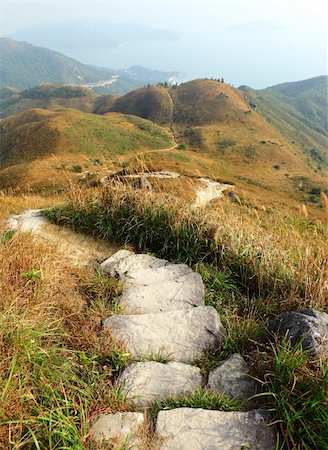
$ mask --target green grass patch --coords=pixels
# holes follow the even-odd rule
[[[195,393],[180,397],[172,397],[157,403],[152,407],[150,414],[152,418],[156,418],[158,414],[161,410],[166,410],[185,407],[192,408],[201,408],[209,410],[234,411],[243,411],[244,407],[240,401],[231,399],[224,394],[217,392],[204,389],[198,389]]]
[[[266,392],[260,395],[267,399],[273,410],[277,424],[280,429],[283,441],[281,448],[293,449],[300,448],[307,450],[318,449],[327,449],[328,437],[328,366],[327,361],[316,364],[312,361],[309,354],[303,350],[300,345],[293,348],[289,343],[277,341],[268,351],[261,354],[258,358],[262,360],[263,384]]]

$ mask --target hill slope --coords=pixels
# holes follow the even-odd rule
[[[307,156],[318,168],[323,167],[328,167],[328,77],[322,76],[307,80],[291,83],[285,83],[262,90],[257,91],[245,86],[239,88],[246,94],[246,99],[256,107],[257,111],[265,117],[267,121],[286,136],[293,140],[302,147]]]
[[[74,110],[66,110],[48,111],[40,109],[34,109],[0,120],[0,188],[17,187],[45,187],[61,185],[70,178],[76,178],[76,174],[96,165],[101,165],[111,160],[145,151],[172,147],[173,143],[170,133],[157,125],[137,117],[112,113],[105,116],[99,116]]]

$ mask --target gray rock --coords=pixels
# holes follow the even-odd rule
[[[155,284],[179,279],[179,278],[193,273],[191,268],[184,264],[171,264],[166,261],[162,260],[158,260],[150,267],[141,269],[131,270],[126,274],[125,279],[125,286],[128,287],[136,286],[136,287],[152,285]],[[161,262],[166,263],[161,265]]]
[[[259,410],[248,412],[226,412],[200,409],[184,408],[165,410],[159,412],[156,425],[156,433],[162,440],[159,450],[239,450],[243,449],[260,450],[274,450],[276,442],[275,433],[273,428],[266,425],[269,423],[270,417],[267,412]]]
[[[103,262],[99,267],[99,271],[105,273],[110,276],[115,276],[124,277],[131,272],[137,271],[141,269],[149,269],[153,267],[160,267],[169,264],[167,261],[159,259],[151,255],[145,254],[136,254],[133,252],[126,250],[120,250]]]
[[[7,224],[8,228],[14,230],[18,230],[24,232],[37,232],[44,224],[48,222],[48,219],[42,215],[42,210],[26,210],[20,215],[12,216],[8,219]]]
[[[139,189],[152,190],[152,186],[148,179],[145,177],[138,177],[133,181],[133,185],[132,183],[134,189]]]
[[[268,326],[269,331],[273,332],[277,332],[282,336],[288,335],[287,336],[293,346],[297,345],[301,340],[303,348],[312,350],[313,353],[324,358],[328,357],[328,314],[311,308],[303,310],[283,313],[275,319],[269,321]]]
[[[160,355],[168,357],[172,360],[188,363],[192,362],[202,357],[204,350],[211,348],[217,348],[221,343],[222,338],[225,334],[225,330],[221,322],[217,311],[212,307],[200,306],[187,311],[183,310],[154,314],[113,316],[103,321],[104,328],[109,330],[114,339],[125,344],[127,350],[133,358],[140,359],[148,355]]]
[[[177,362],[170,362],[166,364],[152,361],[132,364],[126,368],[117,380],[118,386],[123,386],[123,391],[131,401],[132,406],[143,407],[172,396],[181,396],[193,392],[202,386],[202,377],[200,368]]]
[[[124,314],[145,314],[193,308],[204,304],[204,288],[201,276],[197,273],[189,273],[174,280],[168,280],[144,286],[131,287],[124,290],[122,295],[119,300],[119,303],[124,306]]]
[[[231,397],[235,398],[246,399],[255,394],[256,386],[254,380],[251,379],[248,374],[249,369],[247,364],[240,354],[234,354],[227,360],[221,363],[214,371],[210,372],[208,380],[208,388],[223,392]]]
[[[102,443],[110,441],[116,444],[120,448],[124,443],[128,443],[128,449],[139,449],[140,447],[137,435],[144,422],[144,416],[142,413],[132,412],[117,412],[119,413],[107,414],[99,414],[91,427],[90,434],[91,440],[98,443]]]

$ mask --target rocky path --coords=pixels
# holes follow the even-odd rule
[[[126,367],[118,376],[116,384],[128,398],[134,411],[98,415],[92,423],[91,434],[94,448],[113,448],[107,441],[119,443],[115,448],[134,449],[151,449],[156,447],[160,450],[206,450],[210,449],[235,450],[245,449],[262,450],[275,449],[275,433],[273,428],[268,426],[271,418],[266,411],[228,412],[185,407],[160,411],[145,439],[145,423],[149,425],[148,409],[155,403],[173,396],[182,396],[194,393],[201,388],[224,393],[232,398],[246,399],[255,393],[255,384],[248,375],[248,366],[240,355],[234,355],[222,363],[209,374],[204,374],[196,364],[205,351],[218,349],[227,334],[215,309],[204,304],[204,287],[200,275],[184,264],[174,264],[147,254],[136,254],[127,250],[116,250],[86,238],[50,225],[40,212],[30,210],[19,216],[11,217],[8,224],[12,229],[31,232],[73,253],[72,261],[75,265],[81,258],[84,263],[95,265],[96,261],[104,261],[96,267],[106,275],[122,279],[123,292],[119,300],[123,308],[121,314],[102,319],[104,331],[123,344],[134,362]]]
[[[120,438],[122,443],[128,437],[130,448],[137,449],[145,448],[140,432],[150,407],[155,403],[174,396],[183,396],[194,393],[201,388],[225,393],[232,398],[246,399],[255,394],[255,384],[248,374],[247,364],[240,355],[234,355],[209,374],[204,374],[195,364],[202,356],[204,351],[218,348],[227,334],[214,307],[204,306],[204,288],[201,277],[184,264],[173,264],[150,255],[139,255],[126,250],[120,250],[102,263],[99,268],[104,274],[121,278],[123,285],[123,292],[119,301],[123,307],[123,314],[105,319],[102,326],[117,340],[124,343],[134,362],[125,368],[116,380],[116,384],[130,400],[135,412],[100,414],[92,426],[91,435],[96,442]],[[188,408],[178,408],[160,411],[154,425],[154,433],[159,450],[222,449],[238,450],[245,448],[262,450],[275,448],[275,434],[273,428],[267,426],[271,418],[267,412],[259,410],[244,412],[228,412]]]

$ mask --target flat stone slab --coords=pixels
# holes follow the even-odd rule
[[[172,264],[165,260],[146,254],[136,254],[128,250],[120,250],[102,263],[99,267],[100,271],[112,277],[118,277],[122,279],[123,287],[123,294],[118,302],[124,307],[123,314],[147,314],[185,309],[189,309],[195,307],[204,305],[204,288],[201,276],[185,264]]]
[[[18,230],[24,232],[35,232],[39,230],[44,224],[48,222],[47,218],[42,215],[42,210],[26,210],[20,215],[14,215],[9,218],[7,222],[7,226],[12,230]]]
[[[91,427],[90,434],[91,440],[99,444],[110,442],[114,444],[119,448],[122,448],[122,445],[127,444],[125,448],[134,449],[138,449],[140,448],[138,436],[137,435],[141,428],[144,422],[144,414],[137,412],[117,412],[119,413],[107,414],[99,414]]]
[[[153,361],[136,363],[132,364],[126,368],[120,376],[117,381],[118,386],[122,387],[123,393],[131,400],[131,404],[136,407],[145,407],[164,399],[174,396],[181,396],[194,392],[203,386],[203,378],[198,367],[176,362],[170,362],[166,364]]]
[[[185,309],[190,309],[195,307],[204,305],[204,288],[201,276],[197,273],[189,273],[174,280],[168,280],[144,286],[135,286],[125,289],[118,302],[124,307],[124,314],[146,314],[164,312]]]
[[[223,392],[229,396],[235,398],[246,399],[255,394],[256,388],[255,382],[248,376],[249,368],[246,362],[240,354],[234,354],[227,360],[221,363],[216,369],[209,373],[208,382],[208,388]]]
[[[260,450],[274,450],[276,447],[276,439],[273,427],[267,427],[270,417],[267,412],[259,410],[247,412],[226,412],[200,409],[184,408],[159,411],[156,426],[156,433],[162,440],[159,450],[239,450],[243,449]]]
[[[314,354],[323,358],[328,358],[328,314],[312,308],[308,308],[303,310],[283,313],[275,319],[269,321],[268,327],[269,331],[279,333],[282,337],[287,336],[293,346],[297,345],[300,341],[303,348],[311,350]]]
[[[114,339],[125,344],[126,349],[134,359],[141,359],[145,357],[160,355],[175,361],[189,363],[201,358],[205,350],[219,347],[222,339],[226,333],[216,310],[212,307],[200,306],[187,311],[182,310],[155,314],[112,316],[103,321],[104,328],[110,331]]]
[[[166,265],[170,263],[168,261],[159,259],[151,255],[145,254],[136,254],[133,252],[128,250],[122,249],[117,252],[109,258],[104,261],[99,267],[99,271],[105,273],[110,276],[115,277],[124,277],[130,272],[142,269],[161,267]]]

